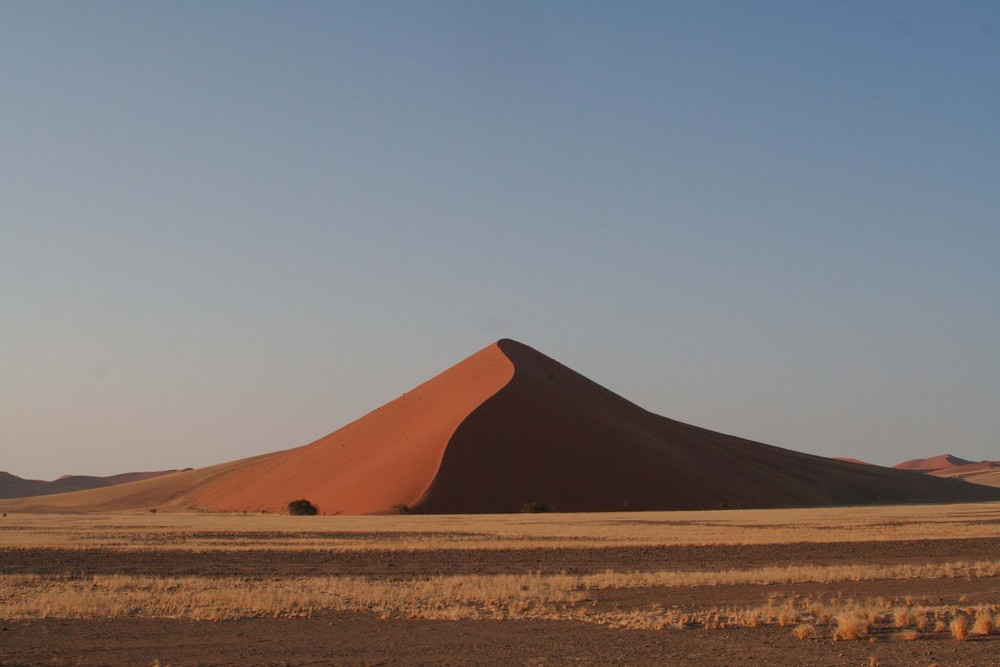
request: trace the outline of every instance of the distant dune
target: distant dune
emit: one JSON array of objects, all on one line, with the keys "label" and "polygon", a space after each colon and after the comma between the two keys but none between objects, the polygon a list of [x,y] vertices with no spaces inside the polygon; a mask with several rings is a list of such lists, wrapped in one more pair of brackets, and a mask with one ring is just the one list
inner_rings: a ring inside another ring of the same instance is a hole
[{"label": "distant dune", "polygon": [[931,458],[917,459],[910,460],[893,466],[894,468],[904,470],[911,470],[923,472],[931,472],[975,463],[949,454],[942,454]]},{"label": "distant dune", "polygon": [[937,476],[963,480],[968,482],[996,487],[1000,487],[1000,461],[984,461],[934,471],[929,474]]},{"label": "distant dune", "polygon": [[0,502],[0,509],[19,511],[86,511],[160,509],[223,511],[282,511],[290,500],[306,497],[326,514],[518,512],[528,502],[562,511],[597,511],[744,508],[1000,500],[1000,490],[911,472],[833,460],[762,444],[692,426],[650,413],[529,347],[502,339],[393,401],[312,444],[256,457],[128,484],[54,496]]},{"label": "distant dune", "polygon": [[168,475],[180,471],[174,470],[147,472],[131,472],[108,476],[65,475],[53,481],[48,481],[24,479],[6,472],[0,472],[0,498],[16,498],[57,494],[100,488]]}]

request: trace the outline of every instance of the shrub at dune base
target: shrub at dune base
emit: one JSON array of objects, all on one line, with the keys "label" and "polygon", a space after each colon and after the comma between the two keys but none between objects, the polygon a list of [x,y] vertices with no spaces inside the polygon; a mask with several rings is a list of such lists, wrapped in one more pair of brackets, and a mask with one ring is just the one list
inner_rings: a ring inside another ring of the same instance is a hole
[{"label": "shrub at dune base", "polygon": [[553,506],[546,502],[535,501],[525,502],[521,508],[520,512],[525,513],[546,513],[554,510]]},{"label": "shrub at dune base", "polygon": [[301,516],[309,516],[318,514],[318,508],[309,501],[305,499],[300,499],[288,502],[288,512],[290,515]]}]

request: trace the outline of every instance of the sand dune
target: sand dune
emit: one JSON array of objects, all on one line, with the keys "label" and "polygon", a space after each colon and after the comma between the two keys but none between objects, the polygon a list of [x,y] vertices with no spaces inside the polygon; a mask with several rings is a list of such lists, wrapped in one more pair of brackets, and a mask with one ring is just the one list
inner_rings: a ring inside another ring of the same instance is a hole
[{"label": "sand dune", "polygon": [[943,454],[931,458],[917,459],[910,460],[893,466],[894,468],[904,470],[911,470],[923,472],[929,472],[946,469],[958,466],[970,465],[974,462],[963,459],[950,454]]},{"label": "sand dune", "polygon": [[937,476],[963,480],[969,482],[996,487],[1000,487],[1000,461],[985,461],[977,463],[972,463],[933,471],[929,474]]},{"label": "sand dune", "polygon": [[291,499],[307,498],[327,514],[393,513],[404,510],[433,513],[517,512],[526,503],[546,504],[560,511],[595,511],[777,507],[886,503],[1000,500],[1000,490],[949,479],[817,457],[713,432],[650,413],[529,347],[503,339],[379,409],[309,445],[160,478],[58,496],[0,502],[1,509],[27,511],[91,511],[157,508],[220,511],[281,511]]},{"label": "sand dune", "polygon": [[509,340],[497,343],[518,369],[510,383],[466,419],[449,444],[438,476],[419,506],[429,512],[515,512],[526,502],[544,502],[566,511],[772,507],[911,502],[998,498],[992,490],[965,484],[928,484],[933,478],[875,466],[860,466],[774,447],[692,426],[650,413],[527,346]]},{"label": "sand dune", "polygon": [[103,476],[64,475],[53,481],[34,480],[24,479],[6,472],[0,472],[0,498],[15,498],[57,494],[100,488],[163,476],[177,472],[177,470],[132,472]]},{"label": "sand dune", "polygon": [[869,462],[854,458],[848,457],[834,457],[833,460],[838,461],[853,463],[861,465],[874,465]]}]

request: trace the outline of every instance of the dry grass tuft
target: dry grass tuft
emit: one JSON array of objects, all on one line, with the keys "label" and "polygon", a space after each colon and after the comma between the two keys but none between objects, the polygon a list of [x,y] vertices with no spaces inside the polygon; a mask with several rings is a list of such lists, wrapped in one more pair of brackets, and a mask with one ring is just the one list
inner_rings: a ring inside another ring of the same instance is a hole
[{"label": "dry grass tuft", "polygon": [[781,627],[785,627],[797,623],[801,620],[801,615],[799,611],[795,606],[794,600],[790,600],[778,611],[778,622]]},{"label": "dry grass tuft", "polygon": [[950,630],[953,637],[959,641],[966,641],[968,634],[968,620],[966,616],[962,614],[957,614],[952,620],[950,624]]},{"label": "dry grass tuft", "polygon": [[911,614],[910,609],[903,607],[897,607],[893,612],[894,627],[899,628],[904,628],[911,624]]},{"label": "dry grass tuft", "polygon": [[893,635],[893,639],[897,641],[912,641],[919,640],[921,636],[919,632],[910,628],[909,630],[904,630]]},{"label": "dry grass tuft", "polygon": [[948,629],[948,625],[942,620],[938,620],[935,625],[933,631],[936,633],[940,633],[944,632]]},{"label": "dry grass tuft", "polygon": [[794,636],[801,641],[804,641],[810,639],[818,639],[818,633],[814,625],[810,624],[799,624],[793,631]]},{"label": "dry grass tuft", "polygon": [[833,636],[833,641],[844,640],[856,640],[868,635],[871,630],[872,625],[868,617],[857,612],[849,612],[836,615],[834,618],[835,626]]},{"label": "dry grass tuft", "polygon": [[985,607],[980,607],[977,611],[975,617],[975,621],[971,631],[972,634],[983,635],[989,635],[993,630],[993,619],[990,610]]}]

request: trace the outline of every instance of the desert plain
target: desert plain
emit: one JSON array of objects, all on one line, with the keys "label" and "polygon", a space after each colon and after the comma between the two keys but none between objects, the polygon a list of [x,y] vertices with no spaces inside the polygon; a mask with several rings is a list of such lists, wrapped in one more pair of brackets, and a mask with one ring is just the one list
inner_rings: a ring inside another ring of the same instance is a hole
[{"label": "desert plain", "polygon": [[9,513],[0,520],[0,658],[3,664],[112,665],[279,664],[299,665],[484,664],[879,665],[1000,666],[1000,503],[792,509],[562,514],[339,516],[298,517],[270,514],[144,513],[43,514]]}]

